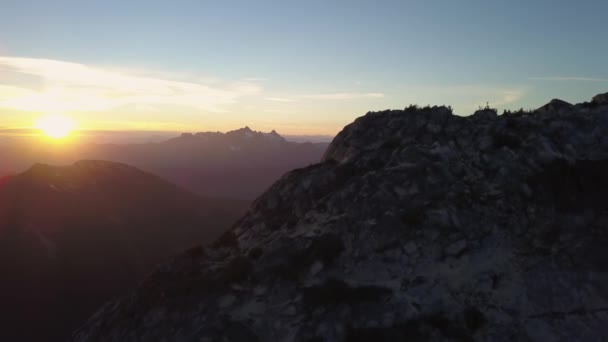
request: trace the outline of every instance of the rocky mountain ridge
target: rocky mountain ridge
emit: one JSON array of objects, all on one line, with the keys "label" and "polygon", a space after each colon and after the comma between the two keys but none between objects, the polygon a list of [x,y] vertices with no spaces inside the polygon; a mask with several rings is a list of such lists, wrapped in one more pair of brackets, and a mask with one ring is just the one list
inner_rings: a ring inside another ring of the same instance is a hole
[{"label": "rocky mountain ridge", "polygon": [[136,292],[106,305],[73,335],[76,341],[388,341],[574,341],[603,341],[608,334],[608,259],[604,250],[608,240],[608,119],[606,94],[595,96],[590,103],[571,105],[557,100],[532,112],[519,111],[498,116],[495,110],[483,109],[468,117],[454,116],[448,107],[430,107],[369,113],[345,127],[330,145],[321,163],[288,173],[255,202],[248,213],[210,248],[194,248],[160,267]]},{"label": "rocky mountain ridge", "polygon": [[288,143],[289,142],[274,130],[268,133],[253,130],[248,126],[235,130],[229,131],[225,133],[217,132],[184,133],[179,137],[167,141],[167,143],[176,143],[188,141],[191,142],[198,141],[225,140],[235,142],[251,142],[252,140],[260,142]]}]

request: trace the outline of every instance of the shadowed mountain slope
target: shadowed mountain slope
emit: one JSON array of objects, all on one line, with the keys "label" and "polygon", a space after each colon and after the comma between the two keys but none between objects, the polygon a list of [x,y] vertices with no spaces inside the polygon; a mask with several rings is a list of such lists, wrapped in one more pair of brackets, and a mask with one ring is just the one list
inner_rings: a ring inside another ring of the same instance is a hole
[{"label": "shadowed mountain slope", "polygon": [[203,199],[155,176],[126,165],[101,161],[80,161],[71,166],[59,167],[37,164],[24,173],[0,179],[0,288],[0,314],[3,326],[0,330],[0,341],[42,341],[65,340],[73,330],[104,301],[133,287],[160,261],[176,252],[197,244],[208,242],[220,235],[237,218],[245,212],[245,203],[235,201]]}]

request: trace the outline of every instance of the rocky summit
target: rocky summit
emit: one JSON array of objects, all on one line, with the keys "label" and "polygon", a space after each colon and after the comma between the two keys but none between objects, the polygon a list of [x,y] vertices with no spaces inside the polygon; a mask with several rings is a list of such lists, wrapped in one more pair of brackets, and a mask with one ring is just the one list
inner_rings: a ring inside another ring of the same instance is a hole
[{"label": "rocky summit", "polygon": [[608,333],[608,200],[608,103],[596,96],[593,102],[571,105],[556,101],[535,111],[508,112],[501,115],[487,108],[467,117],[453,115],[448,107],[430,107],[369,113],[348,126],[335,138],[320,164],[289,172],[254,203],[248,214],[210,248],[194,248],[160,267],[134,293],[106,305],[73,336],[78,341],[396,341],[602,341]]}]

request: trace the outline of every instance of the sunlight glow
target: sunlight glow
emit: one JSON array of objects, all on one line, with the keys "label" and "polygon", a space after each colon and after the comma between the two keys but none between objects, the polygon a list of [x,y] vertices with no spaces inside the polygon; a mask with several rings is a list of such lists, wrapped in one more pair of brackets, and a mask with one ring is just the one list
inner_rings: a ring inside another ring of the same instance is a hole
[{"label": "sunlight glow", "polygon": [[45,135],[51,138],[56,139],[61,139],[66,137],[74,130],[75,126],[75,122],[70,118],[65,116],[59,115],[50,115],[39,118],[36,123],[36,128],[40,129]]}]

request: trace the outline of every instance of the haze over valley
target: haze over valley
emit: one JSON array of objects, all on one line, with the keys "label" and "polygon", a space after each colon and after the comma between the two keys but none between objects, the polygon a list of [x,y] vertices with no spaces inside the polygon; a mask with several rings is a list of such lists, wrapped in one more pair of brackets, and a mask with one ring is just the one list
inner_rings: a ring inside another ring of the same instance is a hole
[{"label": "haze over valley", "polygon": [[293,169],[307,166],[319,162],[327,146],[327,142],[290,142],[274,131],[267,133],[254,131],[248,127],[240,129],[223,133],[218,132],[186,133],[161,140],[157,142],[123,143],[86,143],[54,144],[39,138],[15,138],[0,145],[0,152],[4,156],[0,163],[0,175],[22,171],[37,162],[65,165],[83,159],[98,159],[126,163],[156,174],[186,189],[202,196],[228,198],[252,201],[285,173]]}]

